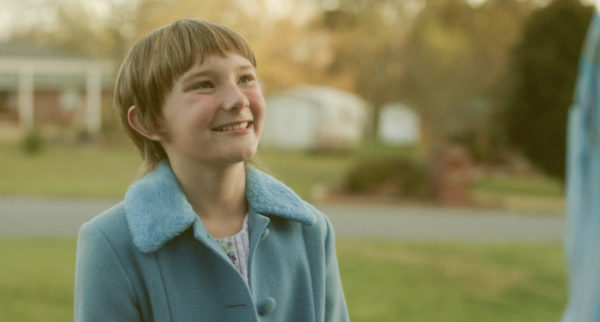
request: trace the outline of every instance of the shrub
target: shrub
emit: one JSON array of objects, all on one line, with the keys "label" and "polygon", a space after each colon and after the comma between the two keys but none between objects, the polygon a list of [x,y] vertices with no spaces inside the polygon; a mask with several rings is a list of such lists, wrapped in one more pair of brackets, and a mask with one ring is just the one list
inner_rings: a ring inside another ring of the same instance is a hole
[{"label": "shrub", "polygon": [[412,197],[423,197],[429,190],[429,182],[427,169],[422,163],[408,158],[397,158],[363,161],[351,168],[347,175],[344,187],[347,192],[354,193],[379,194]]},{"label": "shrub", "polygon": [[43,139],[40,133],[37,129],[30,129],[22,140],[22,148],[24,152],[28,154],[32,154],[39,153],[43,146]]}]

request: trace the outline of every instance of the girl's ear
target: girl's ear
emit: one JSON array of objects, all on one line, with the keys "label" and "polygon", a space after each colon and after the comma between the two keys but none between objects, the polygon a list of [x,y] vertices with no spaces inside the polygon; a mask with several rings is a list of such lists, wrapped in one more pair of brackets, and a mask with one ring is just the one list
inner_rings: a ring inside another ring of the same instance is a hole
[{"label": "girl's ear", "polygon": [[127,117],[129,125],[137,132],[141,135],[150,140],[155,141],[160,141],[162,137],[157,134],[151,132],[146,129],[144,125],[140,122],[139,115],[135,104],[128,109]]}]

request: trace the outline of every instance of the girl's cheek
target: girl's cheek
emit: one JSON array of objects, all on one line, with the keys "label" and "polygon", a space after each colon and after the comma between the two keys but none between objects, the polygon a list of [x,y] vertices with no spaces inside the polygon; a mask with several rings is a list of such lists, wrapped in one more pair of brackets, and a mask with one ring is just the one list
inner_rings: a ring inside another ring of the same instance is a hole
[{"label": "girl's cheek", "polygon": [[248,95],[248,99],[256,104],[259,104],[264,105],[265,103],[264,97],[260,89],[256,91],[251,93]]},{"label": "girl's cheek", "polygon": [[250,88],[249,88],[247,92],[247,95],[258,96],[263,96],[262,90],[260,86],[254,86]]}]

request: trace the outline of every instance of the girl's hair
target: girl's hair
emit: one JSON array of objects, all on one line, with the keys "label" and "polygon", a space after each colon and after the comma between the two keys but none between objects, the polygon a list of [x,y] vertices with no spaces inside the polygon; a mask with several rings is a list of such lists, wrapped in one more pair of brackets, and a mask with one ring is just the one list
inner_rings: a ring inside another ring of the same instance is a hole
[{"label": "girl's hair", "polygon": [[130,49],[119,70],[114,91],[115,103],[118,109],[122,124],[131,139],[142,155],[143,161],[143,174],[152,171],[160,161],[167,158],[166,154],[160,143],[146,138],[138,133],[129,125],[127,114],[131,106],[135,106],[140,123],[149,131],[156,134],[161,134],[162,108],[166,94],[172,89],[173,83],[196,63],[202,63],[206,57],[214,54],[224,56],[229,53],[237,54],[245,58],[256,68],[256,60],[254,54],[247,41],[238,33],[224,26],[203,20],[189,19],[183,19],[162,27],[152,32],[143,38]]}]

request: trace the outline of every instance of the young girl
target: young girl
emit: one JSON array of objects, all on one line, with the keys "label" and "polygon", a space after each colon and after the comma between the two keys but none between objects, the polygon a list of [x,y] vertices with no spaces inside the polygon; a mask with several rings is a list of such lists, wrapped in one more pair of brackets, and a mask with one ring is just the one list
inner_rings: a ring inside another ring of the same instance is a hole
[{"label": "young girl", "polygon": [[130,137],[142,154],[147,174],[130,187],[123,201],[82,226],[78,237],[74,316],[77,321],[348,321],[348,315],[339,275],[332,227],[326,217],[277,180],[245,164],[255,154],[263,126],[265,103],[257,80],[255,56],[245,39],[234,31],[210,22],[185,19],[161,28],[149,34],[133,47],[124,61],[118,74],[115,94],[122,121]]}]

